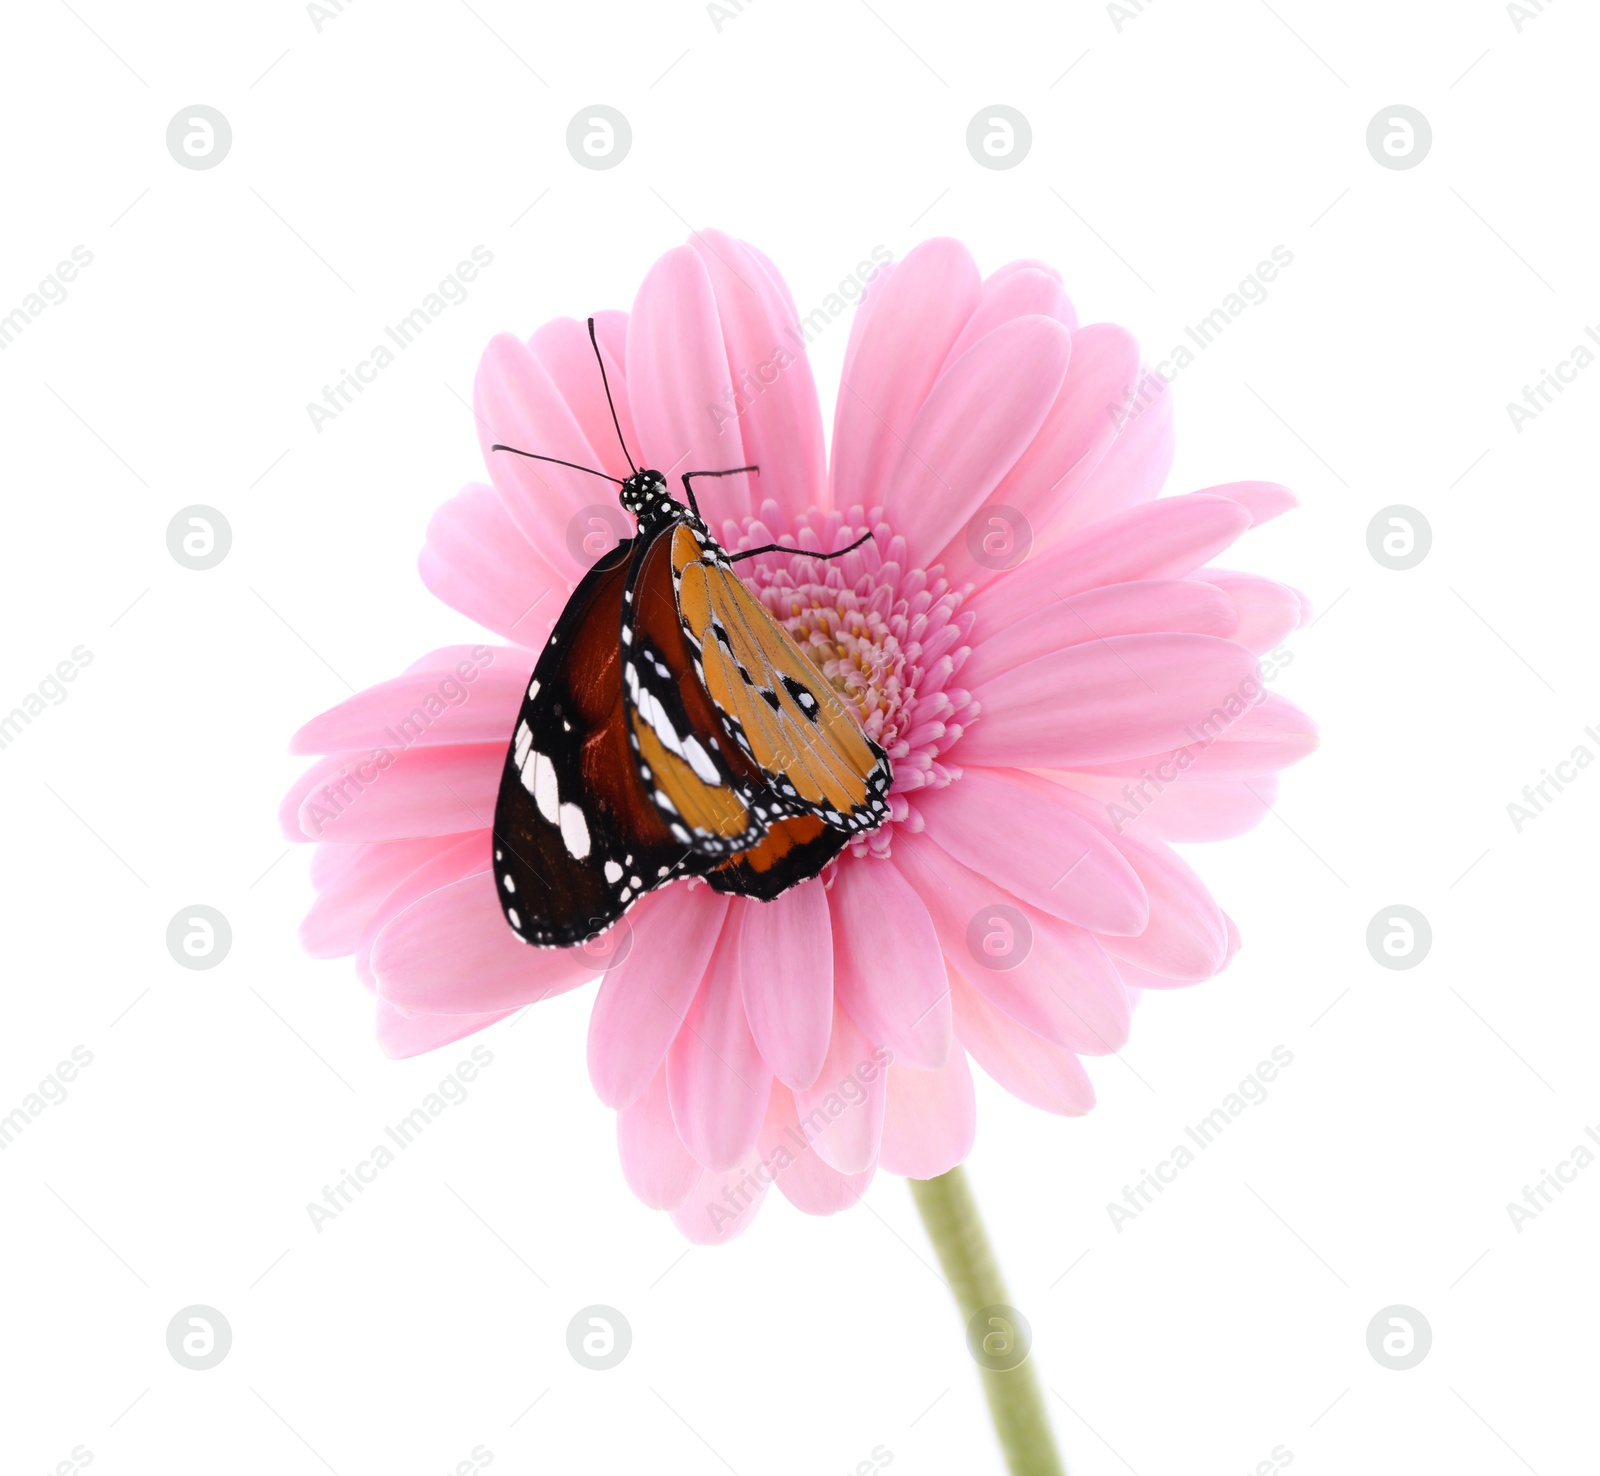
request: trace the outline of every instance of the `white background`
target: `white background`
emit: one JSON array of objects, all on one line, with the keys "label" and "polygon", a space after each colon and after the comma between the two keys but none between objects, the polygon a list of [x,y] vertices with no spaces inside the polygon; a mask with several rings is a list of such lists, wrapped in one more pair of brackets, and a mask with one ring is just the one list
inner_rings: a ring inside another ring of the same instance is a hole
[{"label": "white background", "polygon": [[[1290,483],[1304,502],[1229,559],[1300,585],[1320,612],[1276,685],[1323,724],[1323,750],[1285,777],[1278,812],[1245,840],[1188,851],[1244,934],[1245,951],[1216,982],[1144,1000],[1125,1056],[1089,1063],[1101,1102],[1086,1120],[1042,1116],[983,1082],[971,1164],[1074,1476],[1244,1474],[1285,1446],[1298,1473],[1593,1471],[1598,1165],[1518,1233],[1505,1208],[1598,1124],[1592,831],[1600,774],[1591,769],[1518,834],[1505,807],[1600,722],[1592,646],[1596,366],[1519,434],[1504,408],[1600,321],[1593,199],[1595,13],[1571,0],[1517,26],[1500,3],[1158,2],[1117,26],[1100,4],[1000,7],[757,0],[718,26],[696,3],[531,9],[500,0],[356,3],[318,29],[300,5],[21,0],[6,10],[0,314],[81,243],[94,263],[0,355],[6,497],[0,709],[10,709],[80,643],[94,662],[0,757],[7,832],[0,1114],[80,1045],[95,1061],[0,1158],[0,1468],[43,1473],[86,1446],[99,1472],[445,1473],[483,1445],[501,1470],[850,1471],[882,1445],[903,1471],[995,1471],[999,1463],[959,1323],[901,1181],[880,1177],[859,1210],[814,1221],[775,1197],[732,1247],[695,1251],[627,1192],[583,1064],[588,990],[478,1037],[495,1056],[465,1102],[320,1236],[304,1208],[469,1050],[386,1062],[351,965],[301,955],[307,850],[285,855],[274,807],[297,768],[284,743],[303,719],[473,629],[423,591],[413,565],[430,511],[481,470],[465,397],[490,334],[628,302],[650,261],[696,226],[716,224],[765,248],[807,312],[874,247],[959,235],[987,271],[1018,255],[1057,263],[1083,319],[1124,322],[1158,358],[1280,243],[1295,263],[1176,383],[1177,491],[1250,476]],[[1294,1053],[1270,1094],[1120,1235],[1105,1208],[1276,1045]],[[304,409],[478,243],[495,264],[348,412],[316,434]],[[163,943],[169,917],[200,901],[231,919],[233,952],[214,972],[180,970]],[[586,172],[565,151],[567,120],[596,101],[625,111],[635,143],[620,168]],[[613,1372],[587,1372],[565,1350],[567,1320],[590,1302],[625,1312],[634,1350]],[[1033,152],[1012,171],[981,170],[964,148],[969,118],[1000,101],[1030,118]],[[167,554],[166,523],[191,502],[224,510],[235,544],[219,568],[195,574]],[[166,1323],[191,1302],[223,1310],[235,1341],[220,1367],[195,1374],[167,1354]],[[214,170],[179,169],[164,147],[169,118],[197,101],[227,115],[234,145]],[[1435,941],[1415,970],[1381,969],[1364,946],[1369,919],[1395,902],[1421,909]],[[1417,169],[1381,169],[1364,144],[1369,119],[1394,102],[1422,110],[1435,142]],[[1381,568],[1365,544],[1372,515],[1397,502],[1426,514],[1434,549],[1410,572]],[[1435,1341],[1418,1368],[1393,1373],[1367,1353],[1367,1323],[1395,1302],[1421,1310]],[[848,327],[842,319],[813,347],[828,420]]]}]

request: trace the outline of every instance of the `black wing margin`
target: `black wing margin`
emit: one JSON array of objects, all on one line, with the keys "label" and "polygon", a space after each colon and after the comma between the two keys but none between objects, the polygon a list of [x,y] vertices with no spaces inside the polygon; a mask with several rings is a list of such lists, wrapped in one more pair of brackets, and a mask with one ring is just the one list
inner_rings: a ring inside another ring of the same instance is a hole
[{"label": "black wing margin", "polygon": [[497,891],[506,919],[519,939],[541,947],[570,947],[611,926],[644,893],[702,865],[692,851],[671,836],[640,781],[624,706],[623,669],[619,638],[624,593],[634,559],[644,551],[635,540],[623,540],[588,572],[574,591],[539,658],[517,718],[498,793],[493,826],[494,869]]}]

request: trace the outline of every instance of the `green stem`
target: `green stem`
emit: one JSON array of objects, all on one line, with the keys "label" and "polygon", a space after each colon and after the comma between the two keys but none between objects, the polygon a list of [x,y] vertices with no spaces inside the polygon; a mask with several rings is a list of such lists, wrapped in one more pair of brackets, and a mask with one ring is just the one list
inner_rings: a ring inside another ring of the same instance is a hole
[{"label": "green stem", "polygon": [[[979,1310],[1006,1307],[1007,1292],[963,1167],[958,1167],[934,1179],[909,1181],[914,1199],[958,1305],[963,1323],[969,1325]],[[1030,1356],[1013,1368],[992,1368],[979,1363],[979,1374],[1011,1476],[1065,1476]],[[992,1361],[1006,1363],[1004,1318],[997,1334],[1002,1355]]]}]

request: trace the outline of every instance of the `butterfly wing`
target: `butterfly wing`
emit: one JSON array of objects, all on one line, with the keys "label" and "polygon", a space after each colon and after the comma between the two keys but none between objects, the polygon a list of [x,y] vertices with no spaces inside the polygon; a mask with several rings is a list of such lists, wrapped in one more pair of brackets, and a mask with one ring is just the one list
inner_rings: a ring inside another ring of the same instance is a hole
[{"label": "butterfly wing", "polygon": [[833,828],[809,813],[776,819],[757,843],[706,873],[706,881],[717,890],[765,901],[773,900],[794,885],[815,876],[840,853],[849,839],[849,832]]},{"label": "butterfly wing", "polygon": [[871,830],[888,818],[887,794],[893,773],[886,753],[868,738],[825,677],[745,586],[719,547],[685,524],[673,531],[672,555],[680,625],[699,659],[705,690],[738,746],[760,771],[775,796],[789,811],[809,814],[846,833]]},{"label": "butterfly wing", "polygon": [[621,636],[629,723],[641,779],[673,838],[704,856],[722,860],[758,844],[774,817],[788,811],[772,794],[760,769],[735,745],[705,689],[695,655],[680,625],[672,558],[675,540],[684,535],[681,525],[659,533],[638,558],[625,596]]},{"label": "butterfly wing", "polygon": [[539,659],[518,716],[499,791],[493,825],[494,869],[502,908],[515,933],[526,942],[549,947],[571,946],[612,925],[643,893],[702,866],[694,852],[673,837],[641,784],[626,713],[620,634],[625,588],[641,550],[637,540],[624,540],[592,568],[573,593]]}]

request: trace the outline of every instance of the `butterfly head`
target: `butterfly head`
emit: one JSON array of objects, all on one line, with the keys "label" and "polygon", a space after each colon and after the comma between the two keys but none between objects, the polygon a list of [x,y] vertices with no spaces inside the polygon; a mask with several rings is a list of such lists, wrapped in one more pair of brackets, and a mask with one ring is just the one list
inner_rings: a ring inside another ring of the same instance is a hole
[{"label": "butterfly head", "polygon": [[665,478],[661,472],[653,469],[640,469],[623,482],[619,496],[623,507],[641,521],[647,521],[668,509],[672,503]]}]

